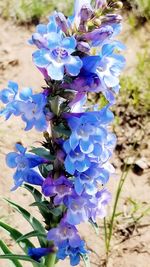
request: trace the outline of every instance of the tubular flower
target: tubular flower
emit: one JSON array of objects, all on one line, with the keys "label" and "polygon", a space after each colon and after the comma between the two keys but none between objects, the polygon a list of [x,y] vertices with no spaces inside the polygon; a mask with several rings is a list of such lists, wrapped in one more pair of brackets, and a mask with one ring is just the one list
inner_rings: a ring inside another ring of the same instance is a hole
[{"label": "tubular flower", "polygon": [[36,171],[34,169],[35,167],[47,162],[46,160],[36,155],[32,154],[26,153],[26,148],[19,144],[16,144],[16,148],[17,152],[10,152],[6,157],[6,161],[7,165],[11,168],[16,168],[16,170],[13,177],[15,185],[13,189],[14,191],[17,187],[21,186],[23,182],[25,182],[36,185],[40,185],[40,187],[43,183],[43,179],[41,175]]}]

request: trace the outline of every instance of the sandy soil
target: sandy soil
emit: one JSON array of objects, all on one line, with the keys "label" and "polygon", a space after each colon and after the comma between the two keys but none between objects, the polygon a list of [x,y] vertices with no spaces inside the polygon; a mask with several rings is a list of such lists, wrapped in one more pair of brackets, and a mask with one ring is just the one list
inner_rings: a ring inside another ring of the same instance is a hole
[{"label": "sandy soil", "polygon": [[[39,91],[41,87],[44,83],[41,75],[34,66],[31,59],[33,48],[27,45],[27,41],[31,34],[32,29],[27,29],[13,25],[11,22],[0,21],[1,26],[0,31],[1,36],[0,43],[0,89],[4,88],[9,80],[17,81],[22,86],[29,86],[33,87],[35,91]],[[109,259],[107,267],[150,267],[150,232],[149,217],[145,216],[140,222],[134,230],[129,232],[127,220],[121,220],[119,225],[116,225],[115,232],[112,243],[112,252]],[[5,163],[5,156],[8,152],[13,150],[15,142],[20,141],[25,145],[31,145],[37,143],[41,140],[42,136],[34,130],[26,133],[23,131],[24,125],[19,119],[13,118],[6,122],[0,117],[0,168],[1,172],[0,179],[1,183],[0,190],[0,197],[5,197],[19,202],[20,205],[26,208],[33,200],[31,196],[23,189],[19,189],[11,194],[10,189],[13,183],[12,178],[13,171],[8,168]],[[144,171],[141,176],[134,174],[130,172],[125,183],[118,210],[123,212],[125,216],[129,211],[127,204],[127,199],[130,198],[140,203],[150,204],[149,189],[150,191],[150,176],[148,166]],[[100,267],[104,266],[105,254],[103,235],[102,221],[99,222],[100,230],[98,237],[92,228],[87,224],[80,225],[81,235],[87,240],[87,244],[90,251],[91,267],[97,266]],[[29,230],[29,227],[23,219],[16,212],[0,199],[0,218],[6,222],[21,230],[25,233]],[[128,47],[126,55],[127,59],[127,67],[126,71],[130,71],[133,67],[136,61],[136,53],[143,48],[138,41],[138,36],[130,36],[126,27],[123,36]],[[111,192],[115,192],[121,172],[118,163],[117,153],[114,158],[114,162],[117,166],[116,177],[111,179],[108,186]],[[19,252],[19,250],[8,236],[0,229],[0,235],[14,252]],[[13,266],[12,263],[0,260],[0,267],[6,267]],[[58,263],[57,267],[69,267],[68,261]],[[148,151],[149,147],[146,147],[146,156],[149,157]],[[24,263],[23,266],[29,267],[30,263]],[[144,31],[142,34],[143,38],[147,38]],[[112,209],[112,205],[109,206],[108,214]],[[35,213],[35,209],[28,208],[30,211]],[[83,266],[82,262],[79,266]]]}]

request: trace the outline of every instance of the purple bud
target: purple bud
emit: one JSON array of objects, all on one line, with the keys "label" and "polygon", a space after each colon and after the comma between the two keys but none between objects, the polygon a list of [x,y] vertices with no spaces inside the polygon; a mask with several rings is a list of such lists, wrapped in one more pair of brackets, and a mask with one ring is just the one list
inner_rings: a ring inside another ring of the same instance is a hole
[{"label": "purple bud", "polygon": [[122,20],[122,16],[118,14],[108,14],[104,17],[103,22],[106,23],[104,22],[109,23],[120,23]]},{"label": "purple bud", "polygon": [[69,26],[66,18],[63,13],[59,12],[56,12],[55,18],[56,22],[59,27],[63,32],[67,33],[68,31]]},{"label": "purple bud", "polygon": [[96,0],[96,7],[97,9],[104,8],[107,6],[107,1],[105,0]]},{"label": "purple bud", "polygon": [[93,13],[91,9],[85,6],[82,6],[80,13],[81,21],[86,21],[91,18],[91,17]]},{"label": "purple bud", "polygon": [[113,32],[113,28],[111,26],[107,26],[107,25],[98,29],[93,30],[93,31],[82,35],[82,38],[86,41],[92,41],[93,45],[95,42],[97,46],[98,45],[104,41],[106,39],[112,36]]},{"label": "purple bud", "polygon": [[78,50],[84,53],[88,53],[90,50],[90,45],[86,42],[80,41],[82,42],[78,42],[77,47]]}]

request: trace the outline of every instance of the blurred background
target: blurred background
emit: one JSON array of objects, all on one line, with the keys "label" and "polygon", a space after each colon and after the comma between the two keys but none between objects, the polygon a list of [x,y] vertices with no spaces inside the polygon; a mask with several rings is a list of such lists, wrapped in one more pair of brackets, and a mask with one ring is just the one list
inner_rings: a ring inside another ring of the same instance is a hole
[{"label": "blurred background", "polygon": [[[112,253],[110,257],[108,267],[150,267],[150,176],[150,69],[150,0],[132,0],[130,1],[122,1],[124,5],[121,12],[123,19],[123,28],[122,33],[118,37],[126,46],[125,56],[126,58],[126,67],[120,78],[121,89],[117,99],[117,103],[113,108],[115,115],[115,121],[113,125],[113,131],[117,134],[118,141],[112,162],[116,168],[116,177],[111,179],[109,187],[114,197],[117,185],[120,176],[125,167],[129,168],[128,174],[122,191],[116,216],[112,245]],[[32,62],[32,53],[35,49],[26,43],[35,29],[35,25],[41,22],[47,22],[48,15],[54,10],[62,11],[67,15],[72,13],[73,0],[0,0],[0,89],[4,88],[7,84],[8,79],[19,83],[21,87],[29,86],[33,87],[35,91],[39,91],[40,87],[44,85],[44,81],[42,76],[35,67]],[[22,206],[28,207],[29,203],[33,202],[32,198],[21,188],[17,192],[9,193],[13,182],[11,177],[13,172],[6,167],[5,162],[5,154],[13,150],[15,142],[20,141],[26,146],[34,145],[33,143],[38,145],[42,136],[36,132],[23,132],[24,126],[17,118],[13,119],[6,122],[0,117],[0,166],[1,170],[0,183],[0,196],[14,200],[18,200]],[[99,223],[100,232],[98,237],[88,225],[81,225],[81,234],[87,240],[88,246],[91,251],[91,256],[92,266],[104,267],[105,252],[102,220]],[[23,230],[25,234],[28,229],[16,212],[0,199],[0,218],[8,223],[12,223],[17,228]],[[89,94],[89,102],[98,103],[101,108],[104,104],[104,99],[99,95]],[[12,250],[16,251],[16,247],[12,240],[3,233],[1,235]],[[0,260],[0,267],[12,266],[10,262],[7,263]],[[108,215],[111,214],[113,200],[112,196],[112,203],[109,208]],[[60,265],[67,267],[69,262],[64,262]],[[30,263],[23,265],[29,267]]]}]

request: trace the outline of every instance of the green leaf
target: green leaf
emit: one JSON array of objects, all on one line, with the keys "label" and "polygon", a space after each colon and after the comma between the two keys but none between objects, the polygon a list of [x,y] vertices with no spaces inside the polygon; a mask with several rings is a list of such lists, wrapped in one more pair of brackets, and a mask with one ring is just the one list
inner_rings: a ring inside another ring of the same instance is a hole
[{"label": "green leaf", "polygon": [[29,151],[37,155],[52,161],[55,160],[55,156],[51,154],[49,150],[43,147],[39,148],[31,147],[33,148]]},{"label": "green leaf", "polygon": [[[16,241],[22,236],[23,236],[22,233],[21,233],[17,230],[13,228],[7,224],[3,223],[5,222],[0,221],[0,227],[7,231],[9,233],[11,238]],[[18,244],[22,250],[26,253],[28,252],[28,248],[30,247],[34,247],[34,246],[30,241],[26,239],[27,240],[23,240],[23,241],[18,243]]]},{"label": "green leaf", "polygon": [[24,240],[28,239],[32,237],[38,237],[36,236],[40,237],[39,236],[45,237],[46,240],[46,235],[42,233],[41,233],[38,231],[32,231],[28,233],[24,235],[23,235],[15,241],[18,242],[20,242]]},{"label": "green leaf", "polygon": [[54,131],[60,134],[60,136],[63,136],[70,137],[71,131],[70,130],[65,128],[64,124],[60,123],[62,124],[58,124],[60,125],[54,127]]},{"label": "green leaf", "polygon": [[48,178],[47,177],[49,173],[49,172],[53,170],[53,165],[51,164],[46,164],[48,165],[45,164],[43,165],[39,165],[39,167],[38,167],[40,172],[44,178]]},{"label": "green leaf", "polygon": [[45,266],[41,263],[39,263],[35,261],[31,258],[28,256],[24,255],[10,254],[6,254],[4,255],[0,255],[0,259],[5,259],[14,260],[18,259],[17,260],[27,261],[35,264],[33,265],[39,267],[43,267]]},{"label": "green leaf", "polygon": [[[23,187],[29,191],[32,195],[34,197],[35,201],[31,206],[35,206],[33,204],[36,203],[40,203],[38,204],[40,205],[35,205],[38,206],[40,212],[44,218],[46,221],[46,219],[48,216],[49,212],[42,203],[46,201],[46,200],[40,192],[32,186],[27,184],[26,185],[25,183]],[[40,204],[41,203],[41,206]]]},{"label": "green leaf", "polygon": [[[14,255],[12,253],[7,246],[1,239],[0,241],[0,247],[4,254],[5,252],[5,255],[8,254]],[[23,267],[17,259],[12,259],[11,261],[13,262],[16,267]]]},{"label": "green leaf", "polygon": [[[27,211],[23,208],[17,204],[7,199],[5,199],[8,203],[12,205],[15,209],[16,210],[23,215],[24,218],[28,221],[35,231],[38,231],[45,234],[45,229],[41,223]],[[47,241],[42,237],[38,237],[39,242],[41,246],[42,247],[46,247],[47,243]]]}]

